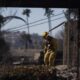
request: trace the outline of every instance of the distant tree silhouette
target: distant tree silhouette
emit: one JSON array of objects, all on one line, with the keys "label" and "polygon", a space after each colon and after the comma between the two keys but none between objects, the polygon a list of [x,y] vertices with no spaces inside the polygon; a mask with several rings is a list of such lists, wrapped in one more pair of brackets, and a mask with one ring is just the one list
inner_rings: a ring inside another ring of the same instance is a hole
[{"label": "distant tree silhouette", "polygon": [[9,45],[5,42],[4,38],[0,38],[0,62],[4,63],[2,62],[6,63],[7,59],[8,59],[10,54],[9,51]]},{"label": "distant tree silhouette", "polygon": [[30,34],[26,34],[24,31],[21,35],[23,41],[25,44],[27,50],[28,46],[28,42],[29,43],[31,44],[32,42]]},{"label": "distant tree silhouette", "polygon": [[5,22],[10,19],[14,18],[19,19],[25,22],[25,20],[20,17],[16,16],[8,16],[4,17],[3,15],[0,15],[0,62],[4,63],[8,63],[5,61],[7,61],[10,55],[9,52],[9,46],[5,41],[3,37],[3,35],[1,29]]}]

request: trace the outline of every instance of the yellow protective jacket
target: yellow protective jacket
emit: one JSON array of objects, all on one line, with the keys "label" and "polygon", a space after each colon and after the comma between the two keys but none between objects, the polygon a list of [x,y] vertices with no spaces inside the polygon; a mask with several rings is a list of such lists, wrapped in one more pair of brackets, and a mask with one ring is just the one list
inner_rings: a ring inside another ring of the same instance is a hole
[{"label": "yellow protective jacket", "polygon": [[44,48],[45,52],[48,50],[54,51],[54,53],[57,48],[57,44],[56,39],[50,36],[48,36],[45,42],[45,44]]}]

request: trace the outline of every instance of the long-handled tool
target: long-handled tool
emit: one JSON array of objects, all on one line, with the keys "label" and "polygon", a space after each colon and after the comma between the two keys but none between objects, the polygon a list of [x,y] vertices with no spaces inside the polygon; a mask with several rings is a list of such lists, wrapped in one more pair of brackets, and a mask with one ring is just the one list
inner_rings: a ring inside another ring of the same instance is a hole
[{"label": "long-handled tool", "polygon": [[49,32],[57,28],[66,22],[63,22],[53,28],[49,30]]}]

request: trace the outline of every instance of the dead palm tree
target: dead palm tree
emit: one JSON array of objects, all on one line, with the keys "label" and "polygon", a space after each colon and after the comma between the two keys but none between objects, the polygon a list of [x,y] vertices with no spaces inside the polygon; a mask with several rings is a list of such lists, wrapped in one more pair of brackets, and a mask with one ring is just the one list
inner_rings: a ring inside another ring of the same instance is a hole
[{"label": "dead palm tree", "polygon": [[25,22],[26,22],[23,18],[16,16],[9,16],[3,17],[5,16],[0,15],[0,31],[1,29],[1,28],[7,20],[13,19],[13,18],[21,20]]},{"label": "dead palm tree", "polygon": [[0,39],[2,36],[1,29],[6,21],[7,21],[14,18],[17,19],[21,20],[25,22],[26,22],[23,18],[16,16],[8,16],[4,17],[3,15],[0,15]]},{"label": "dead palm tree", "polygon": [[[48,18],[49,30],[51,29],[51,15],[53,15],[53,10],[52,10],[49,8],[43,8],[45,9],[45,13],[44,16],[45,14]],[[52,35],[52,33],[50,31],[50,35]]]},{"label": "dead palm tree", "polygon": [[[28,22],[28,19],[30,17],[30,13],[31,13],[30,9],[25,9],[22,14],[21,14],[26,15],[27,19],[28,34],[27,35],[28,35],[28,38],[27,38],[29,42],[29,37],[30,37],[29,22]],[[29,45],[28,45],[28,48],[29,48]],[[30,44],[30,43],[29,44]]]},{"label": "dead palm tree", "polygon": [[29,28],[28,17],[30,17],[30,13],[31,13],[30,9],[25,9],[22,14],[25,15],[26,15],[27,19],[27,23],[28,29],[28,35],[30,33],[29,30]]}]

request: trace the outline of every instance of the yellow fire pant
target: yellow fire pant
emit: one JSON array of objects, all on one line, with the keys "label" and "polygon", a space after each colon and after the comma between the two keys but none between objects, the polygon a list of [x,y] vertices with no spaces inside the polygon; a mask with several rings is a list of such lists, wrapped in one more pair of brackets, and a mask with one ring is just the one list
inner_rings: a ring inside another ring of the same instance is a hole
[{"label": "yellow fire pant", "polygon": [[45,65],[54,66],[55,57],[56,57],[55,53],[53,51],[49,51],[49,50],[45,53],[44,57],[44,61]]}]

